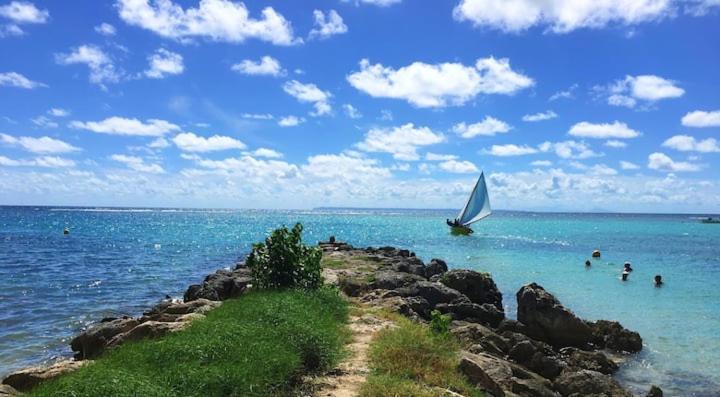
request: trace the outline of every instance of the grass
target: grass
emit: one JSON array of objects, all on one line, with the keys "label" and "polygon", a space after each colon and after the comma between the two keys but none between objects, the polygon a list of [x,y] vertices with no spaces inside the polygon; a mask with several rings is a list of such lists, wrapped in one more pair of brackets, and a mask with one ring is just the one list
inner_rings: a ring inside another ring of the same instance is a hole
[{"label": "grass", "polygon": [[344,268],[346,264],[345,265],[345,261],[337,259],[333,259],[324,257],[321,262],[323,268],[329,268],[333,269]]},{"label": "grass", "polygon": [[459,346],[455,338],[449,334],[434,335],[426,325],[415,323],[403,318],[397,321],[398,327],[381,331],[373,342],[370,348],[370,364],[372,372],[360,392],[360,397],[425,397],[441,395],[441,389],[451,390],[468,397],[485,397],[484,393],[475,387],[458,371],[459,357],[458,358]]},{"label": "grass", "polygon": [[263,291],[253,292],[237,299],[227,301],[220,307],[208,313],[207,318],[196,321],[187,329],[158,340],[127,343],[111,351],[95,362],[73,373],[43,384],[29,394],[34,397],[131,396],[155,397],[198,396],[285,396],[291,391],[302,374],[331,368],[341,357],[348,334],[345,324],[348,316],[347,304],[334,290],[322,289],[315,292],[289,291]]}]

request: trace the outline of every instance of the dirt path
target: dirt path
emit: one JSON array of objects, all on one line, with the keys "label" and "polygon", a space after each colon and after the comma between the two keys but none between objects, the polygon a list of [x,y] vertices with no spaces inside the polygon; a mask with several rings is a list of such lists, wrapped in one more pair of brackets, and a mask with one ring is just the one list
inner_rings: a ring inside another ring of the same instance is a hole
[{"label": "dirt path", "polygon": [[349,328],[352,333],[352,342],[347,346],[348,357],[324,377],[317,378],[315,382],[317,386],[315,397],[353,397],[357,395],[369,372],[368,363],[368,355],[369,345],[375,334],[382,329],[392,326],[392,322],[388,320],[379,318],[371,314],[360,314],[351,315],[349,322]]}]

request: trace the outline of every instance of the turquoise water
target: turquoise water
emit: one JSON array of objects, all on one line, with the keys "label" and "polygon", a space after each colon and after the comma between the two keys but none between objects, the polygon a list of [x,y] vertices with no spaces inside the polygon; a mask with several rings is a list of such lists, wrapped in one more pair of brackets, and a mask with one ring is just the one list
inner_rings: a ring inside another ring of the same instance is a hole
[{"label": "turquoise water", "polygon": [[[301,221],[305,226],[308,243],[334,235],[357,246],[388,245],[410,248],[426,261],[433,257],[445,258],[452,267],[466,267],[490,272],[503,292],[507,312],[515,314],[515,293],[525,282],[536,281],[555,294],[564,304],[586,319],[614,319],[641,333],[645,343],[644,351],[624,364],[619,377],[630,387],[660,384],[668,395],[719,396],[720,370],[720,225],[703,224],[688,215],[554,214],[499,211],[476,227],[476,233],[469,237],[452,237],[444,224],[445,218],[456,215],[452,211],[366,210],[292,211],[130,210],[29,207],[0,207],[0,368],[0,374],[69,353],[68,338],[88,323],[107,315],[120,313],[137,314],[167,294],[180,297],[187,285],[198,281],[206,274],[218,268],[230,266],[275,227]],[[635,270],[626,283],[618,280],[623,261],[630,260]],[[595,247],[603,250],[603,257],[586,270],[584,262]],[[652,277],[659,272],[667,282],[663,288],[653,288]],[[61,234],[64,226],[71,227],[71,235]]]}]

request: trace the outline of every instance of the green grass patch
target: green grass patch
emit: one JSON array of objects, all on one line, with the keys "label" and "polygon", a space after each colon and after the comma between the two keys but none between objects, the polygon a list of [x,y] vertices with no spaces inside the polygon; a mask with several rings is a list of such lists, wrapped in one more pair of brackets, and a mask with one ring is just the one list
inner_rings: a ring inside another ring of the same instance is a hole
[{"label": "green grass patch", "polygon": [[361,389],[360,397],[398,396],[415,397],[438,396],[441,389],[447,389],[469,397],[484,397],[484,393],[470,384],[464,376],[458,372],[459,356],[459,344],[451,334],[433,334],[427,326],[404,319],[397,321],[398,327],[381,331],[373,342],[370,348],[370,365],[373,372]]},{"label": "green grass patch", "polygon": [[346,265],[345,261],[337,259],[323,258],[321,262],[322,267],[325,268],[330,268],[334,269],[341,268],[345,267]]},{"label": "green grass patch", "polygon": [[111,351],[95,362],[75,372],[41,385],[29,395],[34,397],[131,396],[155,397],[204,396],[285,396],[296,386],[300,374],[329,369],[340,359],[349,334],[346,325],[348,310],[347,303],[332,289],[322,289],[315,291],[256,291],[239,298],[227,301],[220,307],[208,313],[207,318],[196,321],[187,329],[158,340],[127,343]]}]

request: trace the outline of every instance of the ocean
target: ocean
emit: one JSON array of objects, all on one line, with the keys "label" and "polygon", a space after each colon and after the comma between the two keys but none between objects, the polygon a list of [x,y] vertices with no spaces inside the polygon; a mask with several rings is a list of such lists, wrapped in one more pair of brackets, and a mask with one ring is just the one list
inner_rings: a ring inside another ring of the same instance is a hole
[{"label": "ocean", "polygon": [[[408,248],[428,262],[431,258],[444,258],[451,268],[467,268],[490,272],[503,293],[505,308],[510,318],[515,316],[515,293],[523,284],[535,281],[557,296],[560,301],[584,319],[614,319],[643,336],[644,351],[628,359],[618,374],[621,382],[641,394],[652,384],[660,385],[669,396],[720,396],[720,224],[701,224],[697,215],[665,215],[546,213],[499,211],[476,225],[474,236],[451,236],[444,220],[456,216],[455,211],[429,210],[386,210],[322,209],[307,211],[0,207],[0,371],[0,376],[15,369],[70,355],[69,339],[83,327],[105,316],[123,314],[137,315],[166,295],[181,297],[186,287],[214,270],[233,265],[273,228],[303,222],[307,244],[333,236],[359,247],[389,245]],[[634,269],[627,282],[619,280],[623,262],[631,261]],[[589,269],[584,264],[594,249],[602,250],[602,258],[593,260]],[[655,289],[652,277],[661,273],[666,285]],[[70,235],[62,234],[65,227],[70,228]]]}]

